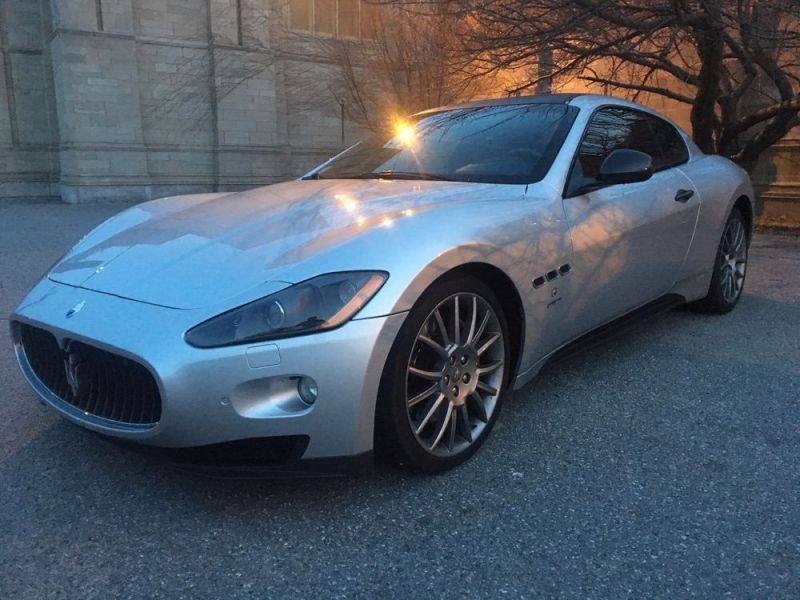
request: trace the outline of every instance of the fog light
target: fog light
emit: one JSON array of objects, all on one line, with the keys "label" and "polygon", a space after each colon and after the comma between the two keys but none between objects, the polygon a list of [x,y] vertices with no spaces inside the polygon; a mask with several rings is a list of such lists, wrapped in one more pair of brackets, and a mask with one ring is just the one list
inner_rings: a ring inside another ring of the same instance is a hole
[{"label": "fog light", "polygon": [[314,404],[318,396],[318,388],[316,382],[309,377],[298,377],[297,389],[300,397],[306,404]]}]

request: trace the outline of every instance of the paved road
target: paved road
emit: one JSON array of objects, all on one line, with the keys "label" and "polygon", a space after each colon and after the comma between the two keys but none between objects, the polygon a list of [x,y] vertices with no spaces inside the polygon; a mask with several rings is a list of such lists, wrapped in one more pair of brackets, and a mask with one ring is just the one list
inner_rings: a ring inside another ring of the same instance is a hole
[{"label": "paved road", "polygon": [[[711,318],[678,310],[658,317],[607,344],[546,368],[538,380],[511,397],[491,438],[473,461],[448,474],[428,478],[384,469],[361,480],[286,482],[207,480],[176,471],[156,461],[111,446],[62,421],[37,403],[13,365],[6,323],[0,323],[0,598],[210,598],[423,596],[427,597],[800,598],[800,244],[797,239],[761,236],[755,241],[746,293],[734,314]],[[4,317],[41,272],[91,226],[120,209],[120,205],[77,207],[51,204],[0,204],[0,312]]]}]

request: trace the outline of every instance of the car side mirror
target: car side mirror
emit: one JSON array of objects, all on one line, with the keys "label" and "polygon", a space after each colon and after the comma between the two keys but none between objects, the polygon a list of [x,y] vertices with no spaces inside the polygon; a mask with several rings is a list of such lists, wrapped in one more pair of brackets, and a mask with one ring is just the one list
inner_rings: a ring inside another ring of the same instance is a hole
[{"label": "car side mirror", "polygon": [[618,149],[613,151],[606,157],[601,166],[597,178],[598,182],[605,184],[621,184],[645,181],[651,178],[653,173],[653,160],[650,155],[636,150],[626,149]]}]

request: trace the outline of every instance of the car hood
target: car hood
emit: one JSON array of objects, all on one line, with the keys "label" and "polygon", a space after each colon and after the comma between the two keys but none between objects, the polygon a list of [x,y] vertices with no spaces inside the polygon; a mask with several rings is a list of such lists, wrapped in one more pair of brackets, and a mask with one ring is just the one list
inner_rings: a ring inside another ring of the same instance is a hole
[{"label": "car hood", "polygon": [[[293,265],[316,259],[398,219],[416,216],[440,206],[467,202],[482,196],[480,189],[486,185],[451,182],[360,180],[310,180],[282,183],[240,193],[194,195],[162,199],[138,205],[117,215],[87,235],[48,275],[53,281],[172,308],[185,309],[215,305],[270,281],[294,283],[290,277]],[[342,270],[332,263],[320,267],[319,272]],[[365,261],[364,268],[376,268],[374,264]]]}]

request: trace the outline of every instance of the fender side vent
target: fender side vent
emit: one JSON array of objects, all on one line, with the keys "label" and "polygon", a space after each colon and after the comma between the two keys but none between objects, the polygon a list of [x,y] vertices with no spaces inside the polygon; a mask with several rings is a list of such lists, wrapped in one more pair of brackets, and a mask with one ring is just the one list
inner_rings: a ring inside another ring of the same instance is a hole
[{"label": "fender side vent", "polygon": [[532,284],[535,289],[541,287],[546,283],[554,280],[561,276],[564,276],[571,271],[571,267],[569,264],[565,264],[556,269],[554,269],[541,276],[536,277],[533,281]]}]

